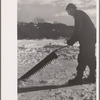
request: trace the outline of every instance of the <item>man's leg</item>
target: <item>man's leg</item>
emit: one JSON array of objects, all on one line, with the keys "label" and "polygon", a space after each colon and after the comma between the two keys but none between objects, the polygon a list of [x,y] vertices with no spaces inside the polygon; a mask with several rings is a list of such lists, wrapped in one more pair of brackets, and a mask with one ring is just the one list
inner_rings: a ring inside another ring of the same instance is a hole
[{"label": "man's leg", "polygon": [[82,79],[83,75],[84,70],[85,72],[86,64],[79,63],[79,66],[78,64],[76,71],[77,69],[77,76],[76,77],[80,79]]},{"label": "man's leg", "polygon": [[71,84],[82,84],[82,81],[83,73],[86,67],[86,64],[80,63],[79,63],[76,70],[77,70],[77,74],[75,78],[71,80],[70,79],[68,83]]}]

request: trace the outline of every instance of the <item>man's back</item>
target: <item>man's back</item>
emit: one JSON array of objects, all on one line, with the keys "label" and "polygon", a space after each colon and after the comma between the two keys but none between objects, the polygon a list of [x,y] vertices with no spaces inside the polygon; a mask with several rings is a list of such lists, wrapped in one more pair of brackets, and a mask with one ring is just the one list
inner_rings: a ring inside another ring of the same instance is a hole
[{"label": "man's back", "polygon": [[75,27],[76,29],[74,30],[78,30],[78,34],[79,42],[82,44],[90,43],[94,43],[95,44],[96,39],[96,35],[95,37],[96,33],[95,35],[96,31],[95,27],[93,23],[89,17],[86,13],[80,10],[76,10],[74,17],[75,19]]}]

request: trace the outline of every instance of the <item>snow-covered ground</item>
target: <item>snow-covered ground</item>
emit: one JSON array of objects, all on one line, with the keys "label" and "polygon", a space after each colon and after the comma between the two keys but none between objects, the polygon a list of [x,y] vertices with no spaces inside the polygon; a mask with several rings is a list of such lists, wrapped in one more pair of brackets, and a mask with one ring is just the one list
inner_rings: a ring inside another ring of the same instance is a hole
[{"label": "snow-covered ground", "polygon": [[[89,85],[85,85],[69,87],[63,87],[63,84],[67,83],[69,79],[71,79],[75,77],[77,64],[77,56],[79,52],[78,46],[80,45],[77,43],[73,46],[68,46],[56,52],[59,57],[48,64],[41,70],[35,74],[30,77],[26,82],[22,82],[20,86],[19,84],[19,88],[20,92],[18,94],[18,100],[96,100],[96,85],[94,84]],[[56,49],[57,49],[66,45],[66,41],[64,39],[54,40],[48,39],[44,39],[42,40],[18,40],[18,78],[24,74],[30,69],[33,67],[49,54],[51,52]],[[59,86],[59,85],[61,85],[60,89]]]}]

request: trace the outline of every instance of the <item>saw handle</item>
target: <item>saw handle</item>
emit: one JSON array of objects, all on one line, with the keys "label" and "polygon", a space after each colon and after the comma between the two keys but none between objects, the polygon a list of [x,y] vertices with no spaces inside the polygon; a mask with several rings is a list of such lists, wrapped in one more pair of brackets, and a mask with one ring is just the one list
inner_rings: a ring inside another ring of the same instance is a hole
[{"label": "saw handle", "polygon": [[55,52],[56,52],[66,47],[71,47],[68,45],[61,47],[55,50]]}]

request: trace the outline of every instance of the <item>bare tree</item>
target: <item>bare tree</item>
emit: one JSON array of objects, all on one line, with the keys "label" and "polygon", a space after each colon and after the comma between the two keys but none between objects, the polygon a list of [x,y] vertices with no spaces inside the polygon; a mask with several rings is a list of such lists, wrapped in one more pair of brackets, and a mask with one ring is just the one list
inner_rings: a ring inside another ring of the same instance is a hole
[{"label": "bare tree", "polygon": [[44,18],[39,17],[35,17],[37,18],[34,18],[33,22],[36,24],[40,23],[44,23],[45,22]]},{"label": "bare tree", "polygon": [[59,24],[59,22],[55,21],[54,20],[54,24]]}]

